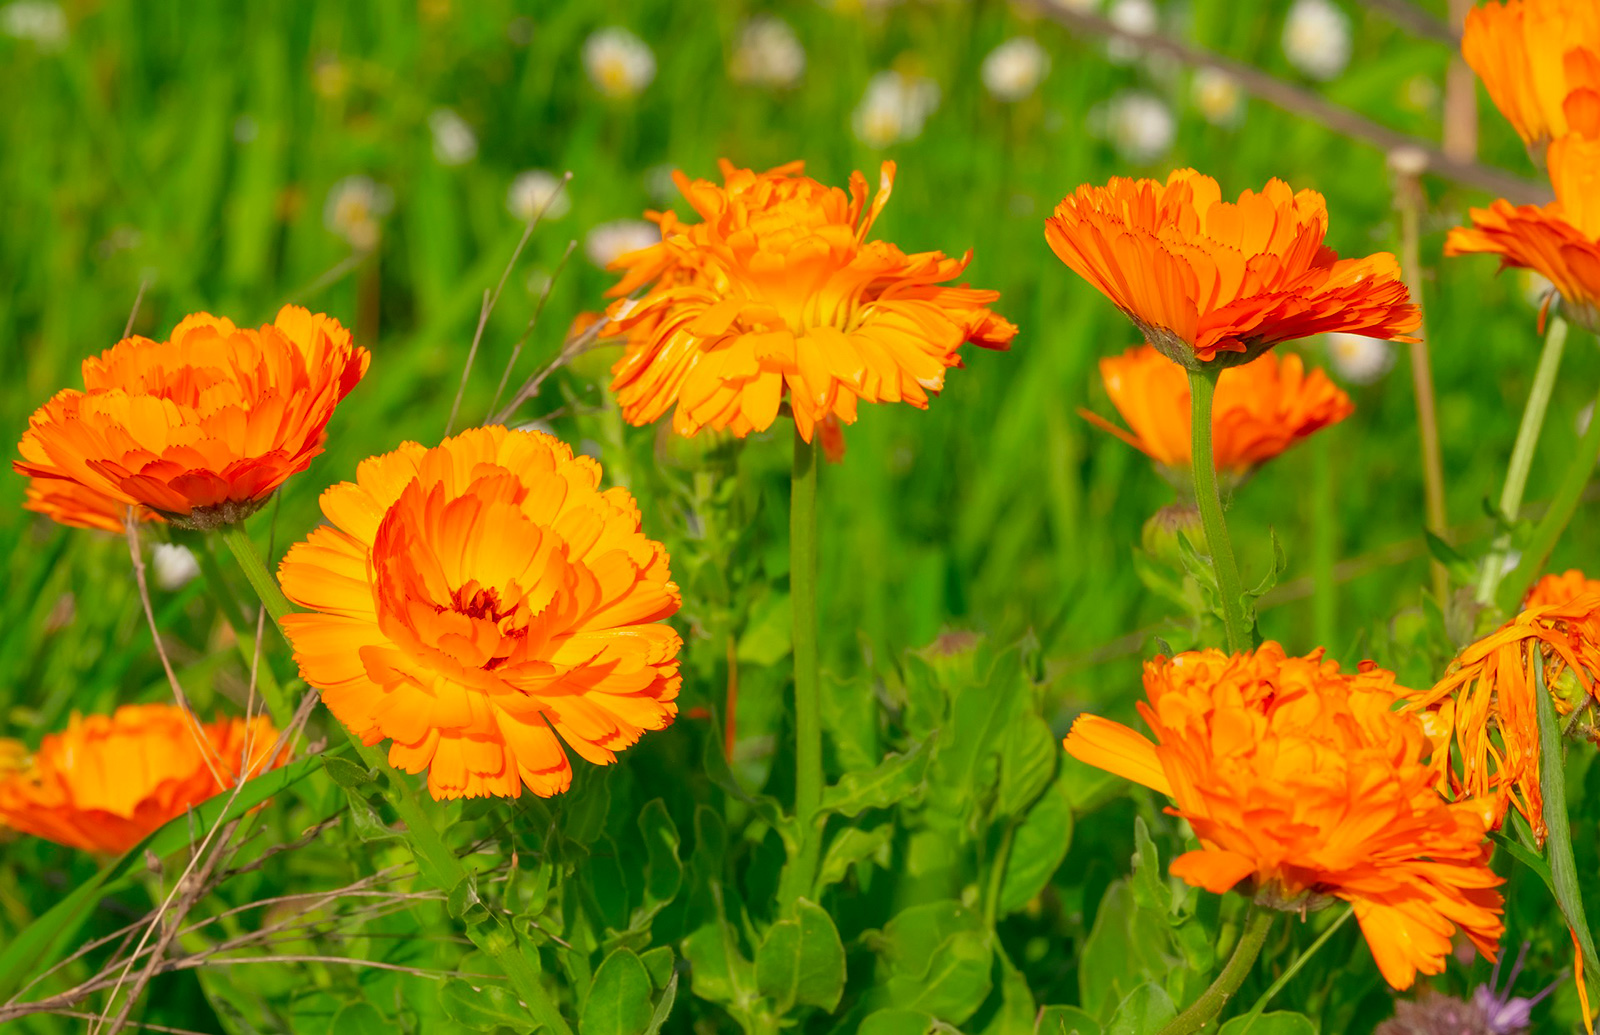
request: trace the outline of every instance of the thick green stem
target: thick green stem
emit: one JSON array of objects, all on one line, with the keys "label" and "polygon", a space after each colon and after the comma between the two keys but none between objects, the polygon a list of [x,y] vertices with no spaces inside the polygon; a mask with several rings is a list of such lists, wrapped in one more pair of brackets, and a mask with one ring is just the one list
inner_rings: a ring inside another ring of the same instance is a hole
[{"label": "thick green stem", "polygon": [[[469,877],[469,871],[441,837],[410,778],[392,768],[380,748],[364,744],[342,724],[338,724],[367,766],[387,775],[388,800],[405,826],[404,836],[424,878],[447,894]],[[536,950],[523,944],[504,917],[492,911],[483,922],[468,925],[467,934],[478,947],[495,960],[537,1024],[545,1027],[554,1035],[571,1035],[571,1030],[540,981]],[[281,631],[281,619],[293,610],[275,580],[271,577],[241,525],[226,526],[220,533]]]},{"label": "thick green stem", "polygon": [[1213,397],[1220,370],[1209,367],[1190,371],[1192,434],[1192,474],[1196,498],[1217,583],[1229,651],[1235,653],[1248,650],[1252,647],[1250,627],[1244,608],[1242,584],[1224,518],[1213,457],[1212,434]]},{"label": "thick green stem", "polygon": [[1572,845],[1566,799],[1566,776],[1564,762],[1564,745],[1553,702],[1544,682],[1544,664],[1534,663],[1536,704],[1540,751],[1539,770],[1543,815],[1547,830],[1545,853],[1550,867],[1554,895],[1564,918],[1576,937],[1583,960],[1586,978],[1592,989],[1600,975],[1600,964],[1586,917]]},{"label": "thick green stem", "polygon": [[[1568,325],[1558,314],[1551,318],[1514,446],[1499,503],[1499,509],[1507,521],[1514,521],[1520,509],[1532,461],[1542,429],[1566,342]],[[1485,560],[1475,599],[1481,605],[1492,604],[1503,575],[1504,559],[1511,545],[1511,535],[1507,533],[1498,536]]]},{"label": "thick green stem", "polygon": [[1244,1023],[1237,1035],[1244,1035],[1253,1027],[1255,1019],[1259,1018],[1269,1003],[1322,947],[1353,916],[1353,906],[1347,906],[1338,918],[1333,921],[1305,951],[1301,953],[1285,972],[1280,976],[1256,1002],[1247,1016],[1249,1020]]},{"label": "thick green stem", "polygon": [[1508,575],[1497,593],[1497,604],[1508,613],[1513,612],[1544,568],[1557,542],[1569,523],[1600,457],[1600,396],[1596,398],[1596,413],[1582,439],[1572,454],[1568,469],[1549,508],[1535,529],[1531,539],[1516,569]]},{"label": "thick green stem", "polygon": [[1160,1030],[1158,1035],[1189,1035],[1202,1029],[1221,1012],[1247,976],[1261,950],[1274,918],[1274,911],[1252,905],[1234,953],[1212,984],[1197,1000]]},{"label": "thick green stem", "polygon": [[229,627],[233,633],[238,652],[248,671],[253,670],[268,711],[279,730],[285,729],[292,718],[293,710],[283,689],[265,658],[257,655],[255,624],[246,620],[218,563],[212,542],[208,539],[193,549],[204,578]]},{"label": "thick green stem", "polygon": [[790,895],[804,893],[811,886],[821,846],[816,819],[821,800],[823,779],[818,646],[817,445],[802,438],[797,428],[794,441],[790,527],[790,585],[793,620],[793,636],[796,761],[795,813],[798,829],[798,852],[793,864],[794,878],[787,883]]}]

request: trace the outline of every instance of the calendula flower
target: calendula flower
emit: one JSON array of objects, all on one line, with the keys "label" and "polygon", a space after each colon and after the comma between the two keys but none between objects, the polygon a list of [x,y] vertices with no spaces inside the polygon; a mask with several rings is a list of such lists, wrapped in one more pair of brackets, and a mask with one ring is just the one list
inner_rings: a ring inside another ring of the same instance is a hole
[{"label": "calendula flower", "polygon": [[1154,161],[1169,151],[1176,137],[1177,122],[1169,106],[1159,96],[1143,91],[1122,91],[1110,99],[1091,121],[1095,128],[1102,131],[1121,157],[1128,161],[1141,164]]},{"label": "calendula flower", "polygon": [[45,736],[28,764],[0,772],[0,824],[65,845],[103,854],[121,854],[172,819],[234,784],[243,770],[249,778],[286,762],[287,752],[272,753],[279,735],[268,718],[226,719],[204,725],[179,707],[165,704],[123,705],[111,715],[72,716],[65,731]]},{"label": "calendula flower", "polygon": [[472,160],[477,154],[479,145],[475,131],[457,112],[447,108],[437,108],[430,114],[428,122],[432,137],[433,152],[436,159],[444,166],[459,166]]},{"label": "calendula flower", "polygon": [[[1238,480],[1314,431],[1346,419],[1355,409],[1349,398],[1318,369],[1307,371],[1299,355],[1267,353],[1250,363],[1223,371],[1216,390],[1213,413],[1213,453],[1217,469]],[[1131,433],[1085,410],[1084,416],[1146,454],[1180,481],[1188,477],[1191,457],[1190,390],[1185,372],[1146,344],[1100,361],[1100,372],[1108,395],[1131,429]]]},{"label": "calendula flower", "polygon": [[1340,332],[1328,335],[1326,345],[1329,359],[1335,373],[1345,381],[1359,385],[1376,383],[1390,370],[1395,361],[1395,349],[1388,341],[1363,335]]},{"label": "calendula flower", "polygon": [[1565,605],[1587,594],[1600,595],[1600,580],[1590,579],[1580,569],[1571,569],[1559,574],[1553,573],[1545,575],[1530,588],[1523,601],[1522,606],[1524,610],[1547,605]]},{"label": "calendula flower", "polygon": [[519,796],[523,786],[544,797],[567,789],[572,771],[563,743],[594,764],[607,764],[648,730],[665,729],[677,712],[679,635],[662,623],[681,603],[664,548],[642,534],[638,506],[624,489],[600,490],[601,466],[547,434],[494,426],[467,431],[429,450],[413,442],[359,464],[356,479],[325,491],[321,507],[330,522],[290,549],[278,571],[285,595],[313,613],[289,615],[283,622],[302,674],[338,718],[369,745],[390,739],[389,761],[407,772],[427,771],[433,797]]},{"label": "calendula flower", "polygon": [[923,75],[907,74],[891,69],[876,73],[869,82],[862,99],[853,113],[852,124],[857,138],[872,147],[881,149],[898,142],[909,141],[919,136],[928,118],[937,110],[941,97],[941,91],[936,81]]},{"label": "calendula flower", "polygon": [[1075,758],[1151,788],[1174,799],[1170,812],[1188,821],[1201,845],[1171,862],[1171,875],[1218,894],[1238,887],[1261,904],[1298,911],[1336,898],[1350,902],[1382,975],[1394,988],[1409,988],[1417,973],[1440,974],[1457,927],[1490,958],[1503,931],[1499,879],[1490,869],[1484,817],[1476,802],[1448,803],[1435,790],[1427,737],[1417,717],[1393,710],[1404,692],[1392,674],[1369,664],[1349,675],[1318,652],[1290,658],[1277,643],[1267,642],[1254,652],[1230,656],[1216,650],[1193,651],[1147,663],[1143,680],[1149,701],[1138,706],[1155,742],[1120,724],[1088,714],[1076,720],[1064,746]]},{"label": "calendula flower", "polygon": [[201,574],[198,558],[186,545],[168,543],[158,543],[152,552],[151,563],[157,585],[165,591],[172,592],[179,590]]},{"label": "calendula flower", "polygon": [[741,29],[729,66],[730,79],[737,83],[781,89],[792,87],[799,81],[806,69],[806,52],[791,26],[781,18],[759,14],[745,22]]},{"label": "calendula flower", "polygon": [[1330,80],[1338,76],[1349,63],[1352,47],[1350,20],[1344,10],[1328,0],[1296,0],[1286,18],[1282,40],[1285,55],[1294,66],[1306,75],[1319,80]]},{"label": "calendula flower", "polygon": [[1505,3],[1492,2],[1472,8],[1466,16],[1461,53],[1484,84],[1493,101],[1530,148],[1535,151],[1571,130],[1573,114],[1600,104],[1600,8],[1590,0],[1511,0]]},{"label": "calendula flower", "polygon": [[[32,477],[26,490],[24,509],[43,514],[62,525],[123,534],[129,505],[79,483],[56,478]],[[160,517],[145,507],[134,507],[140,521],[162,521]]]},{"label": "calendula flower", "polygon": [[1030,37],[1020,36],[1004,41],[987,55],[981,67],[981,77],[987,91],[998,100],[1009,102],[1019,101],[1031,95],[1049,72],[1050,64],[1049,55],[1039,43]]},{"label": "calendula flower", "polygon": [[1192,81],[1192,94],[1195,105],[1207,121],[1217,126],[1233,126],[1238,124],[1244,112],[1245,96],[1243,89],[1234,77],[1224,72],[1210,68],[1200,68],[1195,70]]},{"label": "calendula flower", "polygon": [[1600,735],[1591,717],[1596,697],[1595,674],[1600,672],[1600,594],[1584,588],[1569,596],[1578,581],[1564,576],[1542,580],[1530,595],[1529,606],[1501,628],[1465,648],[1451,664],[1445,676],[1428,691],[1408,693],[1409,708],[1420,712],[1438,745],[1433,760],[1439,784],[1458,798],[1475,798],[1493,802],[1495,827],[1511,807],[1523,814],[1541,845],[1546,834],[1539,770],[1540,747],[1537,721],[1536,680],[1539,665],[1557,713],[1566,718],[1565,726],[1593,739]]},{"label": "calendula flower", "polygon": [[330,189],[324,207],[324,223],[327,229],[341,237],[356,251],[368,251],[377,246],[381,236],[382,220],[393,207],[393,192],[388,186],[378,183],[368,176],[357,174],[338,180]]},{"label": "calendula flower", "polygon": [[592,33],[585,42],[583,49],[584,64],[591,81],[601,93],[609,97],[622,99],[636,97],[652,82],[656,74],[656,60],[650,47],[634,33],[619,27],[608,27]]},{"label": "calendula flower", "polygon": [[1557,200],[1547,204],[1514,206],[1503,198],[1495,201],[1486,209],[1471,209],[1472,226],[1453,228],[1446,239],[1445,255],[1486,253],[1500,256],[1502,268],[1528,268],[1549,279],[1565,301],[1564,312],[1575,322],[1592,331],[1600,331],[1600,97],[1584,130],[1553,140],[1547,150],[1548,170]]},{"label": "calendula flower", "polygon": [[202,313],[184,318],[164,343],[135,336],[82,363],[85,390],[63,390],[32,415],[13,468],[26,476],[70,481],[124,504],[146,506],[175,524],[203,529],[241,520],[260,507],[289,476],[305,469],[323,447],[326,425],[335,407],[364,375],[370,356],[334,318],[286,305],[273,323],[257,330],[238,328],[229,320]]},{"label": "calendula flower", "polygon": [[[710,426],[742,437],[771,426],[786,395],[799,433],[806,441],[830,416],[845,424],[855,422],[858,402],[905,402],[923,409],[943,386],[946,370],[961,363],[958,350],[965,342],[998,349],[1007,347],[1017,329],[987,308],[999,293],[942,284],[962,274],[969,260],[932,252],[908,254],[889,242],[867,240],[872,223],[889,198],[896,166],[885,162],[870,206],[866,178],[855,172],[848,193],[805,176],[798,161],[760,174],[723,163],[724,185],[678,176],[679,189],[703,222],[683,223],[671,212],[650,214],[661,227],[662,243],[616,260],[624,278],[613,288],[608,334],[626,337],[627,350],[615,366],[613,386],[628,422],[649,424],[675,407],[673,427],[688,436]],[[644,289],[636,303],[624,297]]]},{"label": "calendula flower", "polygon": [[1284,181],[1272,179],[1260,194],[1246,189],[1236,204],[1222,201],[1218,182],[1191,169],[1173,171],[1166,182],[1113,178],[1106,187],[1083,186],[1062,201],[1046,225],[1046,239],[1061,260],[1112,300],[1165,356],[1188,368],[1246,362],[1280,342],[1342,330],[1401,341],[1420,324],[1420,311],[1411,303],[1396,261],[1388,252],[1343,261],[1322,243],[1329,223],[1323,196],[1307,189],[1296,193]]}]

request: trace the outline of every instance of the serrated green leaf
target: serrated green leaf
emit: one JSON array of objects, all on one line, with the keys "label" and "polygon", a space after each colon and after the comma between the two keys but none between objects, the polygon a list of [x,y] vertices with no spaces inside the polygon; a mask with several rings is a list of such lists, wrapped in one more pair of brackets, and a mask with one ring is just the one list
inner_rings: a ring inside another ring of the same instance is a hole
[{"label": "serrated green leaf", "polygon": [[816,883],[816,889],[819,893],[824,889],[842,880],[854,865],[875,855],[881,848],[889,843],[894,831],[893,824],[886,823],[874,828],[863,829],[853,826],[842,829],[833,837],[825,852]]},{"label": "serrated green leaf", "polygon": [[1067,782],[1054,779],[1015,829],[1002,880],[999,904],[1002,913],[1010,913],[1022,908],[1043,890],[1062,863],[1070,847],[1073,829],[1073,813]]},{"label": "serrated green leaf", "polygon": [[652,984],[648,970],[631,949],[621,946],[607,955],[595,973],[580,1016],[578,1028],[579,1035],[643,1035],[652,1022],[654,1010],[651,998]]},{"label": "serrated green leaf", "polygon": [[919,744],[904,754],[892,754],[872,770],[847,773],[837,784],[824,789],[819,815],[839,814],[852,819],[870,808],[888,808],[915,797],[921,790],[931,754],[926,744]]},{"label": "serrated green leaf", "polygon": [[475,987],[461,979],[450,978],[441,983],[440,1000],[445,1013],[455,1022],[470,1031],[492,1032],[498,1027],[507,1027],[521,1035],[531,1035],[535,1023],[514,994],[499,986],[490,985]]},{"label": "serrated green leaf", "polygon": [[796,903],[794,918],[782,920],[772,925],[756,951],[755,968],[757,990],[772,1000],[780,1014],[788,1014],[796,1005],[809,1005],[832,1011],[842,996],[846,974],[846,965],[844,948],[831,917],[817,905],[803,898]]}]

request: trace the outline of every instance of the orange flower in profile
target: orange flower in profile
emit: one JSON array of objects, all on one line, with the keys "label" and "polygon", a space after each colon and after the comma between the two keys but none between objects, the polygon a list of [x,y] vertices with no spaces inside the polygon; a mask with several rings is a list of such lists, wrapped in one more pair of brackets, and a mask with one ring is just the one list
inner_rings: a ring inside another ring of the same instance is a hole
[{"label": "orange flower in profile", "polygon": [[103,854],[122,854],[166,823],[235,783],[242,769],[251,777],[285,762],[287,753],[280,751],[268,762],[279,735],[268,718],[226,719],[203,725],[174,704],[124,705],[110,715],[72,716],[65,731],[45,736],[28,764],[0,770],[0,824],[65,845]]},{"label": "orange flower in profile", "polygon": [[[51,478],[34,477],[30,479],[23,508],[43,514],[63,525],[87,529],[99,530],[121,534],[125,529],[125,519],[129,505],[75,482]],[[135,508],[140,520],[161,522],[160,516],[142,506]]]},{"label": "orange flower in profile", "polygon": [[[1348,396],[1319,369],[1307,371],[1299,355],[1268,353],[1247,364],[1223,371],[1216,389],[1213,414],[1213,446],[1216,469],[1239,479],[1313,432],[1346,419],[1355,409]],[[1148,344],[1100,360],[1100,372],[1109,397],[1132,431],[1126,431],[1088,411],[1081,411],[1086,418],[1142,451],[1178,479],[1188,478],[1191,459],[1190,388],[1185,373]]]},{"label": "orange flower in profile", "polygon": [[1252,653],[1231,656],[1212,649],[1149,661],[1143,677],[1149,702],[1138,707],[1156,742],[1120,724],[1088,714],[1076,720],[1064,746],[1073,757],[1151,788],[1175,800],[1170,812],[1187,820],[1202,846],[1173,860],[1171,874],[1220,895],[1243,882],[1258,904],[1299,911],[1334,898],[1349,901],[1384,977],[1394,988],[1409,988],[1417,973],[1440,974],[1457,927],[1490,959],[1504,928],[1483,815],[1474,803],[1449,803],[1438,795],[1426,756],[1430,745],[1418,718],[1391,710],[1404,692],[1391,673],[1369,665],[1347,675],[1318,652],[1289,658],[1278,644],[1269,641]]},{"label": "orange flower in profile", "polygon": [[1470,209],[1473,226],[1452,228],[1445,242],[1445,255],[1488,253],[1500,256],[1502,268],[1529,268],[1550,280],[1562,296],[1567,315],[1584,328],[1600,333],[1600,101],[1584,123],[1584,134],[1574,133],[1558,138],[1548,148],[1548,170],[1557,199],[1549,204],[1514,206],[1504,199],[1495,200],[1488,209]]},{"label": "orange flower in profile", "polygon": [[1296,193],[1283,180],[1270,180],[1261,193],[1246,190],[1236,203],[1222,202],[1218,182],[1189,168],[1171,172],[1166,182],[1114,178],[1104,187],[1085,185],[1061,201],[1046,226],[1045,238],[1060,259],[1115,303],[1163,355],[1186,368],[1246,363],[1278,343],[1323,333],[1346,332],[1400,341],[1420,325],[1420,313],[1410,300],[1396,261],[1388,252],[1344,261],[1323,244],[1329,221],[1323,196],[1307,189]]},{"label": "orange flower in profile", "polygon": [[544,797],[567,789],[572,771],[562,742],[594,764],[606,764],[648,730],[664,729],[676,714],[681,640],[663,621],[681,604],[663,546],[643,535],[639,510],[626,489],[600,490],[601,466],[549,435],[494,426],[467,431],[430,450],[414,443],[360,463],[355,481],[334,485],[322,495],[321,508],[330,522],[290,549],[278,572],[287,597],[316,613],[288,615],[283,624],[306,682],[319,688],[329,709],[369,746],[390,738],[390,763],[411,773],[426,770],[433,797],[519,796],[523,786]]},{"label": "orange flower in profile", "polygon": [[19,446],[23,458],[12,465],[21,474],[70,482],[124,504],[139,504],[184,527],[207,528],[243,519],[259,507],[291,475],[305,469],[322,448],[325,427],[336,405],[365,374],[370,357],[335,319],[286,305],[273,323],[256,330],[236,328],[230,321],[202,313],[182,320],[165,343],[135,336],[82,363],[85,390],[64,390],[35,412]]},{"label": "orange flower in profile", "polygon": [[1515,808],[1528,822],[1541,845],[1546,834],[1539,770],[1540,750],[1535,692],[1539,665],[1554,706],[1569,728],[1600,742],[1591,707],[1599,697],[1594,678],[1600,671],[1600,593],[1586,587],[1580,572],[1569,572],[1563,576],[1546,576],[1532,590],[1529,606],[1501,628],[1463,649],[1434,688],[1407,693],[1409,709],[1421,712],[1437,745],[1433,760],[1439,786],[1459,798],[1475,798],[1494,802],[1493,821],[1498,828],[1508,808]]},{"label": "orange flower in profile", "polygon": [[1573,110],[1586,106],[1600,106],[1600,7],[1591,0],[1510,0],[1476,7],[1467,14],[1462,41],[1463,56],[1483,82],[1492,99],[1529,147],[1537,150],[1570,130]]},{"label": "orange flower in profile", "polygon": [[946,369],[962,365],[958,350],[964,343],[1007,349],[1017,328],[988,309],[999,293],[941,284],[961,275],[971,257],[950,258],[939,252],[905,253],[889,242],[866,240],[872,224],[890,196],[895,164],[884,162],[876,195],[868,205],[868,185],[860,173],[852,174],[849,193],[804,176],[800,161],[760,173],[723,163],[723,186],[677,174],[678,187],[703,222],[686,224],[670,212],[648,214],[661,227],[662,243],[623,256],[611,265],[624,274],[613,290],[608,335],[624,336],[627,350],[614,367],[612,386],[629,423],[652,423],[674,407],[673,428],[686,436],[705,428],[728,429],[740,437],[771,426],[786,396],[799,433],[809,443],[818,424],[831,417],[846,425],[855,422],[858,402],[905,402],[923,409],[943,386]]}]

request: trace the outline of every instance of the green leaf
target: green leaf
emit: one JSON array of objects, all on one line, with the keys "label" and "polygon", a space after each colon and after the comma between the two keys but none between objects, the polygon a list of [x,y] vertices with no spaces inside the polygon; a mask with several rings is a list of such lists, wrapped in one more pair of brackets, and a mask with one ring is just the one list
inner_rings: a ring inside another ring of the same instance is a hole
[{"label": "green leaf", "polygon": [[846,974],[845,952],[837,930],[828,913],[815,904],[803,898],[796,903],[795,918],[780,921],[772,925],[756,952],[755,967],[757,991],[772,999],[780,1014],[787,1014],[797,1005],[815,1006],[831,1012],[842,997]]},{"label": "green leaf", "polygon": [[927,744],[920,744],[904,754],[891,754],[874,769],[848,773],[836,784],[824,789],[819,814],[837,813],[853,819],[868,808],[888,808],[914,797],[922,788],[930,757]]},{"label": "green leaf", "polygon": [[675,956],[671,947],[663,945],[648,950],[640,954],[640,958],[650,975],[653,987],[663,990],[675,975]]},{"label": "green leaf", "polygon": [[1245,591],[1245,602],[1248,608],[1253,606],[1253,601],[1263,596],[1275,586],[1281,576],[1287,569],[1287,558],[1274,529],[1268,529],[1273,554],[1272,565],[1255,588]]},{"label": "green leaf", "polygon": [[1136,817],[1134,825],[1135,839],[1135,853],[1132,860],[1133,874],[1131,884],[1134,900],[1141,908],[1162,912],[1170,911],[1172,899],[1171,892],[1162,875],[1158,850],[1150,836],[1143,817]]},{"label": "green leaf", "polygon": [[1447,569],[1453,582],[1464,585],[1474,585],[1479,575],[1477,564],[1462,554],[1431,530],[1423,529],[1429,554]]},{"label": "green leaf", "polygon": [[654,1012],[651,999],[652,983],[648,970],[632,950],[622,947],[614,950],[606,957],[595,973],[580,1016],[578,1028],[579,1035],[642,1035],[650,1027]]},{"label": "green leaf", "polygon": [[926,1035],[933,1030],[936,1021],[933,1016],[925,1012],[901,1009],[879,1010],[865,1018],[858,1031],[858,1035]]},{"label": "green leaf", "polygon": [[388,1020],[373,1006],[364,1002],[348,1004],[340,1009],[331,1022],[327,1030],[328,1035],[392,1035],[395,1027],[394,1023]]},{"label": "green leaf", "polygon": [[1020,716],[1009,726],[1001,756],[1000,780],[996,805],[997,815],[1005,816],[1019,815],[1033,803],[1049,784],[1057,768],[1058,757],[1063,753],[1049,725],[1037,715],[1028,713]]},{"label": "green leaf", "polygon": [[1222,1025],[1219,1035],[1317,1035],[1316,1026],[1307,1018],[1301,1014],[1289,1012],[1273,1012],[1257,1015],[1247,1015],[1234,1018]]},{"label": "green leaf", "polygon": [[1103,1030],[1100,1024],[1078,1007],[1053,1005],[1044,1007],[1039,1014],[1035,1029],[1036,1035],[1102,1035]]},{"label": "green leaf", "polygon": [[530,1035],[534,1028],[534,1022],[515,995],[503,987],[491,985],[475,987],[461,979],[449,978],[444,981],[440,989],[440,1001],[447,1015],[458,1024],[471,1031],[493,1032],[497,1027],[507,1027],[521,1035]]},{"label": "green leaf", "polygon": [[670,979],[667,983],[644,1035],[657,1035],[670,1016],[672,1008],[675,1002],[679,980],[678,974],[673,972]]},{"label": "green leaf", "polygon": [[873,856],[890,841],[894,831],[893,824],[885,823],[873,828],[863,829],[853,826],[842,829],[830,842],[823,858],[816,883],[816,891],[820,892],[843,879],[854,865]]},{"label": "green leaf", "polygon": [[764,666],[774,665],[790,653],[793,624],[791,599],[787,593],[769,592],[752,607],[750,618],[736,648],[736,658],[739,662]]},{"label": "green leaf", "polygon": [[980,1007],[992,988],[992,937],[977,915],[951,899],[911,907],[898,913],[874,941],[890,973],[886,981],[880,980],[878,996],[884,1006],[929,1013],[950,1024],[960,1025]]},{"label": "green leaf", "polygon": [[937,764],[942,784],[958,791],[969,800],[976,798],[993,786],[998,767],[995,755],[1000,749],[1003,735],[1024,696],[1025,682],[1021,667],[1020,651],[1013,649],[1004,653],[993,663],[987,679],[981,684],[970,684],[960,688],[953,696],[951,714],[945,733],[941,735]]},{"label": "green leaf", "polygon": [[1105,1035],[1156,1035],[1160,1028],[1176,1016],[1177,1010],[1168,993],[1158,984],[1151,982],[1138,987],[1122,1001],[1105,1030]]},{"label": "green leaf", "polygon": [[1073,812],[1066,781],[1054,780],[1016,828],[1002,879],[999,906],[1002,913],[1010,913],[1022,908],[1042,891],[1060,866],[1070,847],[1073,829]]},{"label": "green leaf", "polygon": [[648,803],[639,815],[638,825],[646,846],[647,854],[643,901],[641,909],[642,917],[635,915],[634,926],[640,926],[641,920],[652,917],[677,896],[682,885],[683,867],[678,854],[680,839],[678,831],[662,799],[658,798]]},{"label": "green leaf", "polygon": [[1173,943],[1171,921],[1164,915],[1137,906],[1128,880],[1111,883],[1099,904],[1093,928],[1079,956],[1079,998],[1081,1007],[1093,1017],[1109,1019],[1120,1002],[1143,983],[1163,981],[1182,957]]},{"label": "green leaf", "polygon": [[1566,924],[1573,933],[1587,969],[1586,982],[1592,991],[1600,980],[1600,964],[1585,913],[1573,851],[1566,795],[1565,747],[1551,696],[1545,684],[1544,665],[1536,663],[1534,689],[1540,750],[1540,780],[1547,831],[1545,854],[1553,881],[1554,895]]},{"label": "green leaf", "polygon": [[447,894],[447,910],[450,916],[463,922],[470,926],[481,923],[489,918],[489,912],[478,894],[474,875],[468,873]]},{"label": "green leaf", "polygon": [[378,775],[371,770],[336,755],[323,755],[322,760],[323,768],[335,783],[348,790],[356,790],[375,781]]}]

